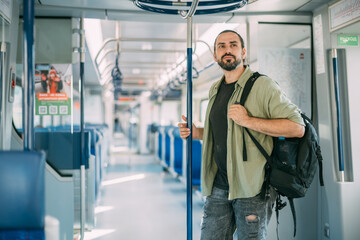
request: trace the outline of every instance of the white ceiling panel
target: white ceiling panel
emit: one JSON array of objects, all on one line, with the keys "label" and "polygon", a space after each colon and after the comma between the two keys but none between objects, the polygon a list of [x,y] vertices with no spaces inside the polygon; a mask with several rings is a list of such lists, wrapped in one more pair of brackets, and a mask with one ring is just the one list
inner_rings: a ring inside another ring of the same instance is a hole
[{"label": "white ceiling panel", "polygon": [[256,12],[260,12],[281,11],[294,11],[312,1],[310,0],[292,0],[288,1],[280,0],[259,0],[251,4],[247,5],[241,9],[240,9],[236,11],[243,12],[252,11]]},{"label": "white ceiling panel", "polygon": [[46,5],[56,6],[69,7],[84,7],[92,9],[116,9],[123,10],[121,9],[132,10],[138,10],[138,8],[131,2],[133,1],[125,0],[100,0],[102,1],[96,0],[60,0],[62,1],[56,0],[41,0],[41,4]]},{"label": "white ceiling panel", "polygon": [[[79,17],[83,16],[87,18],[101,19],[101,34],[103,40],[119,37],[129,41],[120,41],[120,49],[119,66],[124,77],[123,84],[125,89],[146,89],[148,82],[159,82],[161,74],[165,74],[184,58],[186,51],[186,42],[177,43],[169,41],[165,42],[156,41],[153,39],[175,39],[186,40],[187,34],[186,20],[177,15],[164,15],[147,12],[136,7],[131,0],[42,0],[36,2],[36,16],[60,16]],[[253,21],[276,22],[292,22],[311,23],[313,9],[330,1],[328,0],[257,0],[237,11],[226,13],[207,15],[194,16],[193,21],[195,25],[195,36],[199,37],[204,35],[210,28],[214,30],[213,23],[229,23],[242,24]],[[102,73],[105,79],[110,78],[111,70],[114,66],[117,55],[115,41],[104,46],[103,52],[113,51],[104,57],[107,67],[106,71]],[[212,61],[212,53],[206,48],[200,60],[194,61],[194,66],[201,69]],[[86,65],[87,69],[91,69],[86,77],[91,84],[95,84],[96,74],[95,70],[90,68],[94,66],[87,53]],[[216,75],[218,71],[216,65],[210,69],[201,73],[201,78],[195,81],[203,81]],[[280,30],[275,27],[270,34],[282,34]],[[209,36],[207,41],[212,49],[213,35]],[[120,27],[119,36],[116,35],[117,20]],[[297,41],[295,39],[284,39],[284,43]],[[201,43],[196,50],[200,53]],[[139,81],[146,83],[138,85]]]}]

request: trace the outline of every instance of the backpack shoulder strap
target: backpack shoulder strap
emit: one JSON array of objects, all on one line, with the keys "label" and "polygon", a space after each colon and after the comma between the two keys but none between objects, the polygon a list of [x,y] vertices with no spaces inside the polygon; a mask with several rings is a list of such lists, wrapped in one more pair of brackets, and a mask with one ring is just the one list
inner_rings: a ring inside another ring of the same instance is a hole
[{"label": "backpack shoulder strap", "polygon": [[[285,207],[287,205],[286,202],[283,202],[279,193],[276,199],[276,205],[275,210],[276,214],[277,228],[276,230],[277,234],[277,239],[279,239],[278,233],[279,217],[279,211]],[[287,197],[288,201],[290,204],[290,208],[292,213],[294,226],[294,238],[296,235],[296,213],[293,198],[291,198]]]},{"label": "backpack shoulder strap", "polygon": [[[254,72],[252,76],[248,79],[244,87],[243,91],[241,95],[240,102],[236,103],[242,105],[243,107],[251,90],[256,80],[262,75],[257,72]],[[244,135],[244,131],[243,134],[243,161],[247,161],[247,156],[245,140]],[[246,128],[245,129],[248,131]]]},{"label": "backpack shoulder strap", "polygon": [[240,101],[240,105],[244,106],[245,102],[246,101],[249,94],[256,80],[262,75],[257,72],[254,72],[252,76],[249,78],[244,87],[243,93],[242,93]]},{"label": "backpack shoulder strap", "polygon": [[293,235],[295,238],[296,234],[296,213],[294,204],[293,199],[294,198],[288,198],[288,200],[290,204],[291,211],[293,216],[294,228],[294,235]]},{"label": "backpack shoulder strap", "polygon": [[250,132],[246,127],[245,129],[246,131],[258,149],[269,163],[271,161],[271,157],[268,155],[266,151],[256,139]]}]

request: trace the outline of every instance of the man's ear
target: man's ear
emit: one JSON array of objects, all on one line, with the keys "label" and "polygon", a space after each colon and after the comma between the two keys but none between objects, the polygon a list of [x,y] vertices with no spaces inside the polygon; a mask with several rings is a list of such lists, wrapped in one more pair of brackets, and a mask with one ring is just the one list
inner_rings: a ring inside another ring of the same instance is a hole
[{"label": "man's ear", "polygon": [[242,57],[244,61],[246,58],[246,48],[243,48],[242,51]]},{"label": "man's ear", "polygon": [[217,62],[215,50],[213,56],[216,63],[216,60]]}]

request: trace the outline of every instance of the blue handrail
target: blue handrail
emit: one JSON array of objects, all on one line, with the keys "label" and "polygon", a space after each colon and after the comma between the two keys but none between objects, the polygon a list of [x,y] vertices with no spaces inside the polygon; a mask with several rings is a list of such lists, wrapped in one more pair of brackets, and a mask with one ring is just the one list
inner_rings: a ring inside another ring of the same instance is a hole
[{"label": "blue handrail", "polygon": [[23,36],[23,65],[24,81],[25,85],[23,88],[23,126],[24,132],[23,137],[24,141],[23,142],[24,150],[34,150],[34,98],[35,93],[34,70],[35,69],[34,62],[34,21],[34,0],[23,0],[23,17],[24,21],[23,28],[24,33]]},{"label": "blue handrail", "polygon": [[333,72],[334,78],[335,98],[336,103],[337,119],[337,134],[338,142],[337,140],[338,148],[338,152],[339,170],[341,174],[341,180],[343,183],[344,179],[344,162],[342,132],[342,127],[341,108],[340,99],[339,82],[338,65],[337,54],[336,49],[332,49]]},{"label": "blue handrail", "polygon": [[192,17],[187,19],[187,27],[188,31],[187,36],[187,126],[190,130],[190,134],[187,140],[187,240],[192,240],[192,133],[192,76]]},{"label": "blue handrail", "polygon": [[[145,4],[149,4],[167,6],[191,6],[192,2],[193,1],[184,2],[174,1],[170,1],[152,0],[138,0],[138,2]],[[199,7],[204,6],[215,6],[227,4],[233,4],[234,2],[238,3],[240,1],[228,0],[216,0],[212,1],[199,1],[198,5]]]}]

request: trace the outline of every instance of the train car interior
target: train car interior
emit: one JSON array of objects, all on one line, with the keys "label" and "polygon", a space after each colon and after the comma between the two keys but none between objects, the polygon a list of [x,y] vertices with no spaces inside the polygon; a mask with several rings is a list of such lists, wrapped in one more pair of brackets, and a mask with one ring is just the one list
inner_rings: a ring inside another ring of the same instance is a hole
[{"label": "train car interior", "polygon": [[[210,151],[202,139],[183,138],[179,124],[186,118],[190,129],[207,129],[211,98],[208,91],[225,75],[216,55],[216,39],[223,30],[235,31],[243,37],[244,65],[275,81],[282,94],[310,118],[316,132],[322,155],[322,169],[316,173],[305,197],[294,198],[296,217],[287,198],[283,197],[286,206],[278,212],[273,209],[266,236],[247,239],[355,240],[360,238],[360,229],[356,220],[360,212],[360,108],[360,66],[360,0],[166,0],[61,0],[0,0],[0,240],[24,239],[71,240],[141,240],[183,240],[202,239],[205,202],[203,175],[205,151]],[[234,229],[231,239],[241,239],[240,229]],[[322,177],[325,185],[319,185]]]}]

